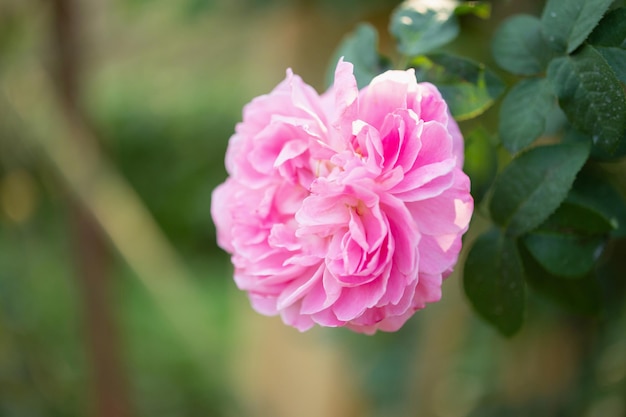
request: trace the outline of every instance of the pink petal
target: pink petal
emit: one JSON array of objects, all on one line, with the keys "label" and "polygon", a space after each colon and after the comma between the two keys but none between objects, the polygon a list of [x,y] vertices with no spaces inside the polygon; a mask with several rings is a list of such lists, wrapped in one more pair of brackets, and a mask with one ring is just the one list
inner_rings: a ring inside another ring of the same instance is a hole
[{"label": "pink petal", "polygon": [[439,235],[435,236],[429,235],[422,235],[419,246],[420,258],[419,271],[428,274],[441,274],[456,263],[460,249],[461,243],[460,235],[453,234],[451,235]]},{"label": "pink petal", "polygon": [[277,300],[277,308],[280,310],[284,309],[292,304],[304,296],[317,282],[321,280],[323,269],[318,267],[311,276],[303,276],[295,280],[284,289]]},{"label": "pink petal", "polygon": [[[328,299],[322,280],[318,280],[303,297],[301,307],[301,314],[305,314],[310,315],[321,311],[327,308],[329,304],[327,302]],[[319,268],[324,268],[323,264]]]},{"label": "pink petal", "polygon": [[418,229],[422,232],[430,235],[456,233],[462,233],[467,229],[473,210],[473,200],[469,192],[469,180],[465,174],[459,170],[455,170],[453,184],[446,192],[435,197],[414,202],[407,203],[407,207],[418,225]]},{"label": "pink petal", "polygon": [[415,163],[417,157],[421,150],[422,144],[420,139],[423,129],[423,123],[417,119],[417,117],[413,111],[400,109],[386,117],[381,129],[381,133],[384,146],[384,164],[387,169],[391,169],[398,166],[402,167],[405,172],[409,171]]},{"label": "pink petal", "polygon": [[423,308],[427,303],[431,303],[439,301],[442,295],[441,287],[442,283],[442,276],[439,274],[420,273],[420,279],[415,291],[414,302],[414,308]]},{"label": "pink petal", "polygon": [[418,156],[415,161],[415,168],[420,167],[453,158],[452,149],[452,138],[445,126],[440,123],[431,121],[423,124],[423,128],[420,135],[421,147]]},{"label": "pink petal", "polygon": [[313,327],[315,323],[310,316],[300,314],[298,305],[291,305],[286,308],[279,311],[282,319],[284,323],[297,329],[302,332],[306,331]]},{"label": "pink petal", "polygon": [[352,133],[352,127],[353,121],[357,119],[358,109],[358,90],[356,80],[353,74],[353,66],[350,62],[345,62],[342,56],[338,63],[335,72],[333,87],[329,93],[334,95],[333,119],[332,124],[341,134],[344,140],[349,140]]},{"label": "pink petal", "polygon": [[385,292],[386,283],[382,280],[376,280],[359,286],[343,288],[341,295],[333,305],[332,309],[338,320],[349,321],[354,319],[362,314],[366,309],[375,305]]},{"label": "pink petal", "polygon": [[406,71],[388,71],[374,78],[370,84],[361,91],[359,115],[362,120],[374,126],[381,126],[386,115],[392,113],[398,109],[406,109],[409,97],[414,97],[418,89],[414,71],[411,69]]},{"label": "pink petal", "polygon": [[395,267],[403,274],[408,275],[417,270],[418,254],[417,248],[420,238],[420,234],[413,219],[403,203],[397,199],[392,197],[388,197],[380,204],[386,214],[388,222],[388,226],[392,239],[390,243],[393,254],[393,262]]},{"label": "pink petal", "polygon": [[337,327],[346,325],[346,322],[339,320],[333,312],[331,308],[327,308],[327,309],[317,312],[311,315],[312,320],[318,324],[322,326],[331,327]]},{"label": "pink petal", "polygon": [[454,268],[460,249],[462,235],[467,229],[473,209],[468,177],[460,170],[463,164],[463,138],[442,97],[433,85],[416,82],[414,71],[389,71],[377,77],[362,92],[357,90],[352,65],[341,59],[337,66],[333,85],[322,97],[289,70],[285,79],[270,93],[252,100],[244,109],[242,122],[237,125],[226,155],[226,167],[230,177],[212,193],[211,215],[216,223],[218,244],[231,253],[235,283],[249,294],[253,308],[266,315],[279,314],[285,323],[303,331],[317,324],[330,327],[345,326],[362,333],[397,330],[417,310],[441,297],[441,281]]},{"label": "pink petal", "polygon": [[454,119],[450,114],[449,116],[447,128],[452,138],[453,155],[456,157],[457,165],[458,168],[462,168],[464,164],[464,140],[461,132],[458,125]]},{"label": "pink petal", "polygon": [[419,103],[420,111],[419,109],[420,118],[425,121],[437,121],[445,125],[447,125],[449,114],[448,107],[437,88],[433,85],[426,82],[419,83],[420,91]]},{"label": "pink petal", "polygon": [[228,179],[226,182],[216,187],[212,193],[211,202],[211,215],[216,226],[217,240],[219,246],[228,252],[232,253],[234,249],[232,243],[232,235],[231,231],[232,227],[232,218],[229,204],[232,200],[231,197],[234,185],[232,179]]},{"label": "pink petal", "polygon": [[269,316],[277,315],[278,311],[276,307],[276,296],[269,296],[256,293],[250,292],[249,297],[251,304],[254,309],[261,314]]}]

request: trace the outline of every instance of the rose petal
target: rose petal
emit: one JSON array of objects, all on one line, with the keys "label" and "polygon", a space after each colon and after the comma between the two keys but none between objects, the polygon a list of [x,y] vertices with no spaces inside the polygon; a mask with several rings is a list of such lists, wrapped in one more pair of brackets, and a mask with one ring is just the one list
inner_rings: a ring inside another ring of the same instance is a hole
[{"label": "rose petal", "polygon": [[248,293],[254,309],[265,315],[280,315],[285,323],[303,331],[316,324],[332,327],[344,326],[361,333],[372,334],[378,330],[395,331],[418,310],[441,298],[441,282],[452,270],[458,258],[463,234],[467,230],[473,209],[468,177],[460,170],[463,164],[463,140],[457,125],[436,88],[427,83],[418,84],[413,70],[389,71],[374,78],[368,87],[358,92],[351,63],[338,62],[333,85],[322,97],[289,70],[285,79],[269,94],[254,99],[244,107],[243,118],[230,140],[225,162],[229,178],[212,193],[211,214],[216,224],[218,244],[231,254],[236,285]]}]

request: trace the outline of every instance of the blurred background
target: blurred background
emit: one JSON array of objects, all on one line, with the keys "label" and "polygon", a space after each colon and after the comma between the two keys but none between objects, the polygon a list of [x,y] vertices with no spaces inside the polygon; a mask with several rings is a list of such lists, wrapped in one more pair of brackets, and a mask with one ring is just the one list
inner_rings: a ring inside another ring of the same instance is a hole
[{"label": "blurred background", "polygon": [[[350,417],[355,416],[563,416],[626,417],[626,317],[623,303],[618,301],[607,316],[589,318],[568,314],[542,299],[531,296],[527,324],[513,339],[504,339],[474,315],[461,291],[460,266],[444,285],[443,300],[418,313],[400,332],[369,337],[338,329],[315,329],[303,334],[251,311],[245,294],[236,290],[228,257],[217,246],[210,212],[211,190],[226,178],[222,158],[244,103],[276,86],[288,66],[321,92],[335,46],[362,20],[379,28],[382,50],[393,57],[393,43],[385,29],[397,0],[178,0],[0,0],[0,417],[9,416],[150,416]],[[463,16],[461,37],[449,47],[495,68],[489,54],[489,35],[504,17],[521,12],[538,14],[544,2],[536,1],[494,1],[491,20]],[[480,170],[482,153],[475,148],[467,163],[475,168],[475,193],[486,187]],[[481,125],[486,131],[496,132],[497,106],[464,130]],[[487,226],[478,213],[466,238],[470,240]]]}]

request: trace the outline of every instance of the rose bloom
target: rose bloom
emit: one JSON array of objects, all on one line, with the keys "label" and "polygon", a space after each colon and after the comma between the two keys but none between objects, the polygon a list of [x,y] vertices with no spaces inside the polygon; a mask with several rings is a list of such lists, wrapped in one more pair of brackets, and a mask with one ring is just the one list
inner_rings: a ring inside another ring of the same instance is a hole
[{"label": "rose bloom", "polygon": [[218,244],[232,255],[235,282],[239,288],[247,292],[254,310],[266,315],[280,315],[285,323],[303,331],[317,324],[332,327],[345,326],[357,332],[372,334],[377,330],[392,331],[399,329],[414,312],[441,298],[442,279],[449,275],[458,259],[462,235],[467,229],[473,209],[469,178],[463,173],[463,138],[438,90],[429,83],[417,83],[413,70],[384,72],[359,92],[351,64],[340,59],[336,69],[334,85],[322,96],[288,69],[286,78],[271,93],[253,99],[243,110],[243,120],[230,140],[226,156],[227,180],[213,191],[211,212],[217,229]]}]

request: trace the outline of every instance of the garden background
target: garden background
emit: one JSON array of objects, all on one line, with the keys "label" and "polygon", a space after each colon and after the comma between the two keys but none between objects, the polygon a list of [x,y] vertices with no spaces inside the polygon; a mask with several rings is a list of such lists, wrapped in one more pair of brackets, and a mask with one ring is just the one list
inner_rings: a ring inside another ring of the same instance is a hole
[{"label": "garden background", "polygon": [[[236,290],[228,257],[217,247],[210,212],[211,189],[224,180],[223,154],[245,102],[272,89],[284,77],[287,66],[321,92],[338,43],[363,20],[379,28],[381,50],[393,56],[394,44],[387,31],[390,14],[399,1],[161,0],[70,1],[0,0],[0,416],[248,416],[252,417],[363,416],[563,416],[618,417],[626,415],[626,309],[618,303],[611,321],[569,313],[533,294],[523,330],[512,338],[504,338],[473,313],[461,287],[464,252],[454,274],[444,283],[442,300],[417,313],[402,330],[394,334],[356,335],[344,329],[315,329],[302,334],[275,319],[254,314],[244,293]],[[485,63],[498,72],[490,52],[490,37],[503,19],[515,13],[541,14],[543,1],[496,0],[488,20],[463,15],[460,36],[446,48]],[[465,133],[479,123],[487,130],[496,131],[498,102],[479,119],[460,124]],[[609,164],[623,196],[626,185],[623,162]],[[476,214],[465,242],[471,242],[489,223]],[[466,164],[480,167],[485,152],[474,149]],[[624,278],[626,264],[610,265]],[[623,238],[611,250],[625,251]],[[480,168],[472,179],[480,187]]]}]

